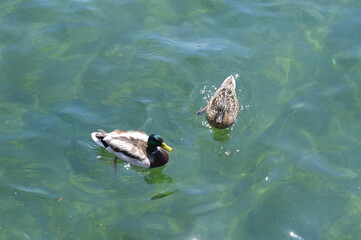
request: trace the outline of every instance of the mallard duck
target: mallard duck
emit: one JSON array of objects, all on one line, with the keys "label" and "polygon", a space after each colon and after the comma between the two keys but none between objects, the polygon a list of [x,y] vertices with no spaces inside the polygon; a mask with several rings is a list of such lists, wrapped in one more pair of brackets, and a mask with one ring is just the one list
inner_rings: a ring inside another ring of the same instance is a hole
[{"label": "mallard duck", "polygon": [[169,151],[173,151],[173,149],[167,145],[159,135],[155,134],[148,136],[145,132],[137,130],[125,131],[119,130],[117,129],[109,133],[107,133],[100,129],[96,132],[91,133],[92,139],[100,146],[105,148],[109,152],[113,154],[118,158],[123,160],[133,165],[138,166],[144,168],[153,168],[162,166],[167,163],[169,158],[167,153],[163,149]]},{"label": "mallard duck", "polygon": [[235,90],[236,86],[236,82],[232,74],[226,78],[219,89],[215,93],[206,106],[201,110],[196,113],[200,115],[206,112],[206,118],[209,123],[213,126],[217,128],[222,129],[230,127],[236,120],[239,110],[239,105],[237,97]]}]

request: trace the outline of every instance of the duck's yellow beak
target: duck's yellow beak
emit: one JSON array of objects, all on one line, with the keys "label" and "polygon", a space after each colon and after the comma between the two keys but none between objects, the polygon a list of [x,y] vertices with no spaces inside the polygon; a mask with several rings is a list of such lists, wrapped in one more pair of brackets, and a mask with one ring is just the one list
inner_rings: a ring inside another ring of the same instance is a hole
[{"label": "duck's yellow beak", "polygon": [[173,148],[172,148],[165,143],[163,142],[161,146],[162,148],[166,150],[171,152],[172,150],[173,152]]}]

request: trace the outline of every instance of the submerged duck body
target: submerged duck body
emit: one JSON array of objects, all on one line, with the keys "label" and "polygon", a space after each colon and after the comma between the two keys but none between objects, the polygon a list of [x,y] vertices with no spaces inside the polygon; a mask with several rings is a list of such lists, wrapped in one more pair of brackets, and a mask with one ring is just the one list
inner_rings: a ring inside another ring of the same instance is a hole
[{"label": "submerged duck body", "polygon": [[235,90],[236,86],[236,82],[232,74],[226,78],[219,89],[215,93],[208,103],[206,107],[196,113],[200,115],[206,112],[206,118],[210,125],[216,128],[223,129],[227,128],[233,125],[236,120],[239,110],[239,104]]},{"label": "submerged duck body", "polygon": [[145,132],[137,130],[125,131],[119,130],[117,129],[109,133],[108,133],[100,129],[98,131],[90,134],[95,143],[104,148],[109,152],[113,154],[118,158],[123,160],[133,165],[144,168],[152,168],[159,167],[164,165],[168,162],[169,158],[167,153],[163,149],[169,151],[173,151],[173,149],[167,145],[159,135],[155,134],[148,136]]}]

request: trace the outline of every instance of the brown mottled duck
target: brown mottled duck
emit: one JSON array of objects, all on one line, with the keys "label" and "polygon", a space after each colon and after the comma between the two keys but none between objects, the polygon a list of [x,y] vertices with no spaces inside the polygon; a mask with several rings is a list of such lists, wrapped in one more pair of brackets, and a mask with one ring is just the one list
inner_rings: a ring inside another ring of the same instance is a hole
[{"label": "brown mottled duck", "polygon": [[227,128],[233,125],[236,120],[239,110],[239,104],[235,90],[236,86],[236,82],[234,77],[231,75],[226,78],[220,87],[215,93],[208,103],[203,109],[197,112],[198,116],[206,112],[206,118],[210,125],[216,128],[223,129]]}]

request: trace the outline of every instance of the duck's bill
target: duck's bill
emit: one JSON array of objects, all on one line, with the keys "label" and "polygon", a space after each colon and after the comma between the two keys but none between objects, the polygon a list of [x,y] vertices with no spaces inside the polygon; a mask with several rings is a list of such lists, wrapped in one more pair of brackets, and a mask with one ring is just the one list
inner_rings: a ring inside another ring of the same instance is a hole
[{"label": "duck's bill", "polygon": [[161,146],[162,148],[166,150],[171,152],[172,150],[173,152],[173,148],[172,148],[163,142]]}]

